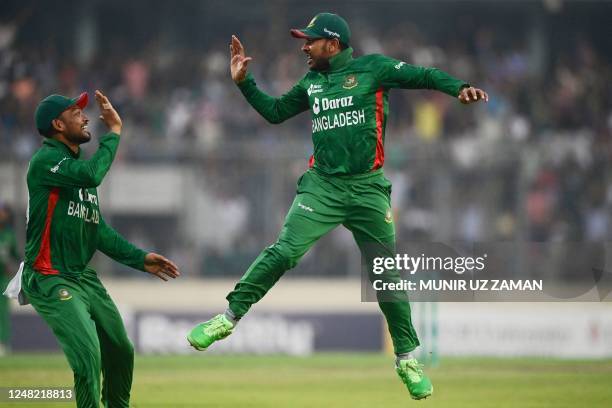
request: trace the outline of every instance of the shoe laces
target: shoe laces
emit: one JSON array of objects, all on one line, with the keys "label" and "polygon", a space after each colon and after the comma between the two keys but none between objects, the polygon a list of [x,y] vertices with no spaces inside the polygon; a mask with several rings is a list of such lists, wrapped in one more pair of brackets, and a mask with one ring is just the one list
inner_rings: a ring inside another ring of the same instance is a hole
[{"label": "shoe laces", "polygon": [[424,364],[418,362],[414,364],[409,364],[407,365],[411,368],[421,377],[423,376],[423,372]]},{"label": "shoe laces", "polygon": [[210,334],[208,335],[217,336],[224,335],[229,330],[225,327],[224,323],[221,318],[217,318],[219,319],[214,319],[204,330]]},{"label": "shoe laces", "polygon": [[424,375],[423,370],[424,364],[419,363],[416,359],[412,360],[408,360],[404,367],[403,371],[404,375],[408,377],[412,382],[417,382],[421,380]]}]

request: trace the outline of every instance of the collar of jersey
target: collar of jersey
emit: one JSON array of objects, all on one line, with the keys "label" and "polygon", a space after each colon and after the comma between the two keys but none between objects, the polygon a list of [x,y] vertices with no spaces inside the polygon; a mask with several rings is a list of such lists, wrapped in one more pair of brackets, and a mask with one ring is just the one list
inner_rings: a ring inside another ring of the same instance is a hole
[{"label": "collar of jersey", "polygon": [[81,153],[81,150],[79,149],[78,153],[74,153],[69,147],[60,141],[54,139],[48,138],[47,138],[43,141],[43,145],[44,144],[58,148],[62,149],[73,157],[75,158],[79,158]]},{"label": "collar of jersey", "polygon": [[343,68],[353,59],[352,57],[353,49],[349,47],[331,58],[330,57],[329,63],[330,65],[329,72],[337,71]]}]

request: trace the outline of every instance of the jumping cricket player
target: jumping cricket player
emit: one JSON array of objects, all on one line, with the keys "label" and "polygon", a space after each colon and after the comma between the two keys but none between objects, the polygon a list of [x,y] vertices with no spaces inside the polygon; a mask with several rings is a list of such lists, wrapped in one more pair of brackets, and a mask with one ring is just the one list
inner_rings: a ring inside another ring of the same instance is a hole
[{"label": "jumping cricket player", "polygon": [[[368,55],[353,59],[348,25],[339,15],[320,12],[305,29],[291,29],[292,36],[306,40],[301,49],[306,55],[309,72],[288,92],[279,98],[272,97],[259,90],[252,75],[246,71],[250,60],[238,38],[234,35],[230,44],[231,58],[231,76],[248,102],[270,123],[280,123],[306,110],[311,110],[314,153],[310,159],[309,168],[297,183],[297,195],[288,213],[277,241],[258,256],[227,298],[229,306],[224,313],[196,326],[186,338],[197,350],[204,350],[217,340],[227,337],[253,304],[260,300],[284,273],[295,266],[300,259],[318,239],[340,224],[346,226],[352,233],[364,257],[370,265],[374,256],[394,257],[395,251],[395,233],[390,204],[391,183],[383,175],[385,129],[388,113],[388,93],[392,88],[415,89],[434,89],[455,97],[462,103],[466,104],[489,99],[486,93],[437,69],[414,66],[382,55]],[[401,296],[391,301],[379,301],[379,305],[386,319],[396,354],[396,370],[414,400],[432,395],[433,387],[411,352],[420,344],[411,320],[411,313],[407,296]]]},{"label": "jumping cricket player", "polygon": [[[27,184],[29,196],[25,257],[22,269],[15,279],[30,303],[51,328],[62,348],[74,373],[74,383],[77,408],[97,408],[101,399],[105,407],[120,408],[129,406],[133,369],[134,351],[117,308],[92,268],[88,264],[95,251],[99,250],[120,263],[152,274],[164,280],[177,277],[179,272],[175,264],[160,255],[143,251],[127,241],[106,223],[100,212],[97,188],[110,168],[119,145],[122,121],[106,96],[97,90],[95,96],[101,112],[100,118],[110,131],[99,139],[99,147],[89,160],[82,159],[79,146],[91,139],[87,117],[83,111],[88,101],[87,92],[73,99],[58,95],[52,95],[42,100],[36,109],[35,120],[37,129],[46,139],[30,161],[27,176]],[[100,373],[103,374],[102,391],[100,385]]]}]

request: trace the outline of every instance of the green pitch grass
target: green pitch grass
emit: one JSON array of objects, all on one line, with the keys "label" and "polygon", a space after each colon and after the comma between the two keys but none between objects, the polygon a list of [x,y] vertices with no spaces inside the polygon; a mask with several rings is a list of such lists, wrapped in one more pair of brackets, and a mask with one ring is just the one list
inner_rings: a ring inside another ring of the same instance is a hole
[{"label": "green pitch grass", "polygon": [[[553,408],[572,407],[612,407],[612,360],[600,361],[566,361],[542,359],[444,359],[438,367],[427,369],[436,388],[433,396],[423,401],[413,401],[394,373],[391,356],[376,354],[320,354],[305,358],[278,356],[223,356],[202,353],[186,356],[137,356],[132,397],[133,408],[157,407],[162,408],[195,407],[261,408],[338,407],[362,408],[389,407],[443,407],[462,408],[549,407]],[[62,355],[16,355],[0,358],[0,387],[15,386],[72,386],[72,375]],[[64,407],[70,404],[54,404],[0,403],[0,407]]]}]

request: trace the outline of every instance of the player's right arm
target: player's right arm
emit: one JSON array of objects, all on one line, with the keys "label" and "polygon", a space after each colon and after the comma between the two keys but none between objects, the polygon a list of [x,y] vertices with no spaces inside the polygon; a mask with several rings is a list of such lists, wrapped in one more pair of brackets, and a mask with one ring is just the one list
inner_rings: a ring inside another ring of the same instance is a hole
[{"label": "player's right arm", "polygon": [[108,127],[110,132],[100,138],[98,150],[89,160],[80,160],[67,153],[54,148],[38,156],[30,165],[30,172],[35,175],[42,185],[53,187],[96,187],[101,184],[115,157],[119,142],[122,125],[122,120],[106,96],[97,90],[95,95],[100,111],[100,118]]},{"label": "player's right arm", "polygon": [[230,67],[232,78],[239,88],[251,106],[263,117],[269,122],[275,124],[280,123],[296,115],[309,109],[308,99],[306,91],[301,82],[295,85],[290,91],[278,98],[273,97],[263,92],[258,88],[252,75],[247,72],[248,63],[253,58],[245,56],[244,48],[236,36],[232,36],[232,41],[230,45],[230,52],[231,56]]},{"label": "player's right arm", "polygon": [[119,135],[111,132],[100,138],[98,150],[89,160],[80,160],[73,157],[67,153],[54,149],[50,151],[42,153],[35,158],[30,165],[30,173],[35,176],[41,185],[52,187],[84,187],[86,188],[99,186],[110,167],[113,161],[119,144]]}]

